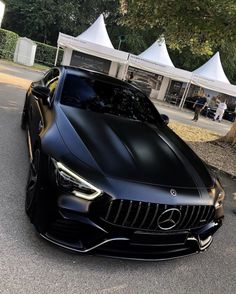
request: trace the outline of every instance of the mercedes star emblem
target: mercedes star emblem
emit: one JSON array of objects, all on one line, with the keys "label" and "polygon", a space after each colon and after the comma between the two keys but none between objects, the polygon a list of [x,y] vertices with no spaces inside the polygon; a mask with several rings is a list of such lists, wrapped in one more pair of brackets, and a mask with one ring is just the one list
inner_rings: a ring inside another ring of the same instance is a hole
[{"label": "mercedes star emblem", "polygon": [[173,197],[177,196],[177,191],[174,189],[170,189],[170,193]]},{"label": "mercedes star emblem", "polygon": [[163,212],[162,213],[159,217],[157,221],[158,227],[163,230],[169,230],[177,226],[181,219],[181,213],[179,209],[175,208],[170,208],[172,209],[168,209]]}]

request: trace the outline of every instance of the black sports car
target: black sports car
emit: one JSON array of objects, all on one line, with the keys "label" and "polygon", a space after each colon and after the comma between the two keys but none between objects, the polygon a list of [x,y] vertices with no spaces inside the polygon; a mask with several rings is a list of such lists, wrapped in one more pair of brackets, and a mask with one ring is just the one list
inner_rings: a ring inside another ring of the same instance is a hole
[{"label": "black sports car", "polygon": [[168,117],[159,114],[155,107],[145,95],[132,85],[104,75],[76,68],[62,67],[51,69],[40,81],[32,83],[27,93],[22,116],[22,128],[26,129],[31,160],[27,185],[25,206],[26,212],[42,237],[62,247],[82,253],[92,253],[139,259],[166,259],[203,251],[211,244],[213,235],[222,224],[223,212],[222,204],[224,192],[219,182],[209,172],[205,165],[187,145],[167,126]]}]

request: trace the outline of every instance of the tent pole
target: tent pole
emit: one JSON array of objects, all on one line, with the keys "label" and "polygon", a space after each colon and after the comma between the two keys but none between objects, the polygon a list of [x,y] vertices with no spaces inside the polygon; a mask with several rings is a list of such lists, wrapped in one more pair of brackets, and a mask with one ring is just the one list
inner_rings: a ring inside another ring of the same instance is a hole
[{"label": "tent pole", "polygon": [[185,102],[190,89],[191,84],[193,75],[192,75],[190,80],[189,81],[186,85],[186,87],[181,100],[180,105],[179,103],[179,108],[183,108]]},{"label": "tent pole", "polygon": [[168,94],[171,86],[172,80],[173,79],[169,78],[168,86],[166,91],[165,94],[163,101],[166,101],[167,97]]},{"label": "tent pole", "polygon": [[58,44],[57,48],[55,60],[54,65],[55,67],[57,64],[57,63],[59,52],[59,46]]},{"label": "tent pole", "polygon": [[129,66],[129,59],[130,55],[129,53],[127,60],[127,64],[126,62],[125,67],[123,75],[121,79],[124,80],[126,79],[127,74]]},{"label": "tent pole", "polygon": [[191,81],[187,83],[185,90],[183,94],[183,96],[180,103],[179,108],[183,108],[184,104],[186,100],[187,96],[188,95],[191,84]]}]

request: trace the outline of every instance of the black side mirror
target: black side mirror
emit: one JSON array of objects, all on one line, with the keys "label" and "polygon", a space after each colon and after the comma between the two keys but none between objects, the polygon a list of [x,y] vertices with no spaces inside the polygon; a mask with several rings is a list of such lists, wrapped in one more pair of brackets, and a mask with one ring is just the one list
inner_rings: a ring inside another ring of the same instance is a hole
[{"label": "black side mirror", "polygon": [[168,125],[169,123],[169,117],[167,115],[163,114],[161,114],[161,117],[165,125]]},{"label": "black side mirror", "polygon": [[43,104],[47,105],[48,103],[48,98],[50,93],[50,89],[46,87],[40,86],[36,86],[32,88],[32,94],[38,98],[42,99],[43,103]]}]

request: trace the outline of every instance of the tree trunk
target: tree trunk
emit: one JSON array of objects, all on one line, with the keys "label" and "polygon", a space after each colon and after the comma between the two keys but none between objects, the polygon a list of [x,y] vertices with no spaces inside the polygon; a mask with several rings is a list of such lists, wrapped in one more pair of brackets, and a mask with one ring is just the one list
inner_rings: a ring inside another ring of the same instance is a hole
[{"label": "tree trunk", "polygon": [[233,146],[236,146],[236,120],[235,120],[230,130],[226,135],[226,136],[223,137],[222,140],[223,141],[230,143],[232,143]]}]

